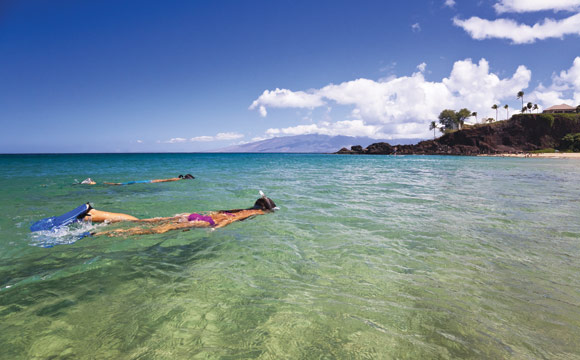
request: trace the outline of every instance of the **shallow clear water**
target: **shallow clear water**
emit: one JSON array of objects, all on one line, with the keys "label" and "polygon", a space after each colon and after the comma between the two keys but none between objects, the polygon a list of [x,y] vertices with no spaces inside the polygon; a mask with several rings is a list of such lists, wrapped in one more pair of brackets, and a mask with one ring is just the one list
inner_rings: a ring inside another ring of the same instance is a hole
[{"label": "shallow clear water", "polygon": [[[580,358],[580,161],[572,160],[457,157],[245,154],[123,154],[115,155],[60,155],[0,156],[0,359],[50,358],[133,358],[156,359],[230,358],[290,359],[309,358]],[[98,209],[129,213],[139,217],[169,216],[176,213],[252,206],[260,189],[281,208],[275,213],[257,217],[216,230],[202,229],[132,237],[87,238],[74,242],[75,229],[53,238],[30,234],[27,228],[34,220],[63,213],[89,200]],[[113,187],[70,185],[89,176],[98,181],[125,181],[170,177],[189,172],[197,177],[193,181]],[[44,248],[49,242],[70,244]]]}]

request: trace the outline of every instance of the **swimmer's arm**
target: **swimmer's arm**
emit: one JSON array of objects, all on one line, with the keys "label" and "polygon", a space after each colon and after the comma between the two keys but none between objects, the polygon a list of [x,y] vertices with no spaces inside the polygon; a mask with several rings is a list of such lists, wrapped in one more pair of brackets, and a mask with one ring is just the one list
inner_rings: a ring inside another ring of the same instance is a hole
[{"label": "swimmer's arm", "polygon": [[134,220],[134,222],[140,222],[153,223],[162,222],[170,220],[174,220],[179,217],[154,217],[156,218],[142,219]]},{"label": "swimmer's arm", "polygon": [[92,236],[110,236],[108,237],[123,235],[134,235],[157,234],[162,234],[169,231],[173,230],[193,228],[208,227],[209,225],[208,223],[201,221],[193,221],[195,222],[173,223],[169,223],[157,226],[151,228],[147,228],[135,227],[127,229],[120,229],[105,231],[97,232],[92,234]]},{"label": "swimmer's arm", "polygon": [[261,210],[242,210],[234,213],[223,212],[216,214],[212,214],[212,217],[217,224],[214,228],[220,228],[230,224],[237,221],[241,221],[253,216],[265,214],[265,212]]}]

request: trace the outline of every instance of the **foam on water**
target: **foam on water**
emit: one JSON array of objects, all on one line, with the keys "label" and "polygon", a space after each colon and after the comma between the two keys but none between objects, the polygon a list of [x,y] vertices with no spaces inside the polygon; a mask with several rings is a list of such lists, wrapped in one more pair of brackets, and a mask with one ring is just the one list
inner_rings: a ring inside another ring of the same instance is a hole
[{"label": "foam on water", "polygon": [[37,246],[45,248],[52,247],[56,245],[70,245],[83,238],[89,236],[89,233],[94,230],[93,224],[89,222],[77,222],[67,226],[63,226],[48,230],[31,232],[30,237],[31,238],[30,243],[31,246]]}]

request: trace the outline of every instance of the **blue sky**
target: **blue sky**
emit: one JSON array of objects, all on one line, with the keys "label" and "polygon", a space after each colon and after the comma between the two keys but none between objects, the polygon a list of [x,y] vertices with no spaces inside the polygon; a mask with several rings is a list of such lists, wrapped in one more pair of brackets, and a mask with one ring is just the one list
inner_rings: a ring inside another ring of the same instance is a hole
[{"label": "blue sky", "polygon": [[206,1],[22,1],[10,0],[0,3],[0,152],[115,152],[204,151],[275,136],[315,133],[334,135],[370,136],[376,138],[429,137],[428,123],[444,108],[467,108],[478,113],[478,119],[496,116],[490,105],[509,105],[511,114],[522,107],[515,93],[525,90],[525,99],[543,108],[564,102],[574,106],[580,104],[580,0],[382,1]]}]

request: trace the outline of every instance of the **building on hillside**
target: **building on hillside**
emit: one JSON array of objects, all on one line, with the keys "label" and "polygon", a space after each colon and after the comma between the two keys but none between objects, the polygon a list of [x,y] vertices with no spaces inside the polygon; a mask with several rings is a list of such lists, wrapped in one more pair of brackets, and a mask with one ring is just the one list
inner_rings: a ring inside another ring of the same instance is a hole
[{"label": "building on hillside", "polygon": [[577,109],[573,107],[566,104],[562,104],[560,105],[555,105],[548,108],[543,111],[543,113],[575,113]]}]

